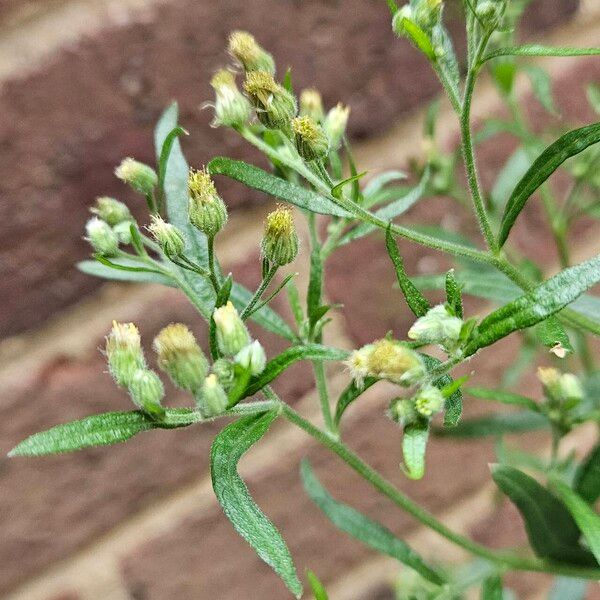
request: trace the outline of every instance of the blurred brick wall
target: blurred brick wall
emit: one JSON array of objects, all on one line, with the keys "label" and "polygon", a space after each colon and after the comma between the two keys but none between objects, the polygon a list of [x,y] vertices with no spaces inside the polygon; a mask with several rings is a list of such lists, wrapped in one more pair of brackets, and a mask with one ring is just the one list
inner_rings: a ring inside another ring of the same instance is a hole
[{"label": "blurred brick wall", "polygon": [[[376,156],[378,165],[399,166],[396,151],[405,156],[417,148],[418,139],[393,138],[393,150],[377,137],[402,115],[407,122],[438,89],[425,64],[407,44],[392,37],[384,4],[379,0],[254,0],[249,2],[189,0],[96,0],[14,1],[0,1],[0,50],[15,46],[21,53],[0,55],[0,145],[3,159],[0,165],[0,298],[0,338],[1,415],[0,454],[31,432],[87,414],[128,407],[128,399],[112,385],[97,349],[113,318],[136,320],[147,343],[160,327],[175,319],[190,323],[202,337],[204,329],[184,299],[175,290],[107,284],[79,275],[72,265],[89,252],[81,238],[87,210],[95,195],[106,193],[137,202],[114,178],[111,170],[125,154],[152,161],[151,129],[162,108],[172,99],[180,101],[183,123],[192,134],[184,143],[190,163],[200,164],[216,154],[256,158],[233,134],[209,128],[210,115],[197,107],[210,96],[209,73],[226,60],[223,50],[228,30],[248,28],[274,53],[281,67],[292,65],[296,86],[317,85],[330,105],[340,99],[352,106],[352,131],[359,155]],[[123,446],[46,459],[0,461],[0,532],[0,595],[11,599],[184,600],[287,597],[279,581],[236,536],[214,502],[207,473],[207,451],[217,427],[145,434]],[[308,454],[325,480],[346,499],[419,544],[425,539],[410,521],[298,433],[279,423],[242,468],[258,502],[281,528],[301,569],[311,568],[340,593],[335,598],[381,598],[381,583],[374,579],[350,591],[342,584],[374,557],[361,546],[332,530],[301,491],[297,474],[298,459]],[[491,445],[480,444],[472,469],[463,469],[474,453],[470,444],[435,441],[430,451],[428,478],[411,484],[398,474],[398,431],[381,416],[387,391],[383,387],[351,413],[345,434],[352,445],[419,501],[481,537],[488,514],[461,511],[488,480],[486,462],[493,457]],[[375,237],[336,254],[328,270],[330,298],[345,305],[349,319],[337,318],[331,342],[350,348],[392,329],[402,335],[410,320],[399,299],[380,239]],[[256,249],[266,198],[249,195],[242,187],[218,183],[234,214],[231,225],[237,232],[220,243],[226,266],[240,279],[255,285],[259,276]],[[586,59],[556,70],[556,88],[565,114],[575,121],[593,118],[584,109],[583,83],[600,78],[600,62]],[[572,17],[577,2],[538,0],[527,16],[528,36],[543,37]],[[303,366],[278,381],[280,392],[307,414],[315,415],[316,403]],[[434,199],[413,210],[408,219],[474,227],[443,199]],[[518,238],[526,251],[545,247],[549,239],[534,208],[520,223]],[[443,268],[440,258],[408,244],[401,245],[411,272]],[[473,363],[479,381],[494,381],[515,350],[508,342],[492,367],[480,359]],[[496,170],[511,149],[509,142],[484,148],[484,178]],[[271,357],[282,345],[261,334]],[[342,388],[347,376],[333,371],[332,387]],[[525,595],[537,579],[516,582]],[[598,45],[600,38],[573,39],[582,45]],[[492,101],[478,108],[480,113],[495,110]],[[507,543],[519,538],[519,525]],[[296,264],[304,278],[307,265]]]}]

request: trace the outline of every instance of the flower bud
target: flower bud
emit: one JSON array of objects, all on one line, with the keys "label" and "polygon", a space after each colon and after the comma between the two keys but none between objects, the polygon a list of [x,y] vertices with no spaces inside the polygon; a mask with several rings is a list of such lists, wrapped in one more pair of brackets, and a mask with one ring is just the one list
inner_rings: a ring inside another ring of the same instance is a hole
[{"label": "flower bud", "polygon": [[131,187],[136,191],[146,196],[152,194],[158,183],[158,177],[155,171],[151,167],[132,158],[125,158],[115,170],[115,175],[125,183]]},{"label": "flower bud", "polygon": [[362,387],[364,383],[364,379],[369,375],[369,360],[373,350],[374,346],[372,343],[357,350],[354,350],[346,361],[345,364],[357,386]]},{"label": "flower bud", "polygon": [[163,328],[154,340],[153,347],[158,356],[158,366],[167,373],[175,386],[195,394],[200,390],[208,371],[208,361],[197,343],[193,334],[185,324],[175,323]]},{"label": "flower bud", "polygon": [[302,90],[300,97],[300,116],[310,116],[315,122],[320,123],[324,120],[325,115],[322,102],[322,98],[318,90],[310,88]]},{"label": "flower bud", "polygon": [[146,365],[141,345],[140,335],[136,326],[132,323],[118,323],[114,321],[112,326],[112,330],[106,339],[106,353],[109,370],[116,383],[120,386],[124,387],[128,387],[133,377],[134,373],[140,369],[144,369]]},{"label": "flower bud", "polygon": [[237,353],[234,360],[239,365],[245,369],[250,370],[252,376],[260,375],[264,371],[266,364],[266,355],[264,349],[260,343],[256,340],[243,348]]},{"label": "flower bud", "polygon": [[219,382],[224,388],[226,390],[230,390],[235,381],[235,376],[234,363],[230,359],[220,358],[213,363],[211,371],[216,375]]},{"label": "flower bud", "polygon": [[427,344],[440,344],[446,347],[451,348],[459,339],[461,330],[463,323],[461,319],[451,314],[445,305],[438,305],[429,310],[424,316],[419,318],[413,325],[408,332],[408,337],[420,343]]},{"label": "flower bud", "polygon": [[245,96],[240,92],[236,85],[234,75],[229,71],[224,69],[217,72],[213,77],[211,81],[211,85],[215,91],[216,98],[214,106],[215,110],[215,117],[213,121],[213,126],[224,126],[236,128],[241,127],[250,120],[251,108],[249,103]]},{"label": "flower bud", "polygon": [[499,23],[503,16],[506,9],[506,2],[503,0],[486,0],[477,3],[476,11],[476,15],[481,24],[488,29],[494,29]]},{"label": "flower bud", "polygon": [[85,238],[91,245],[95,252],[101,255],[110,257],[115,255],[118,251],[119,247],[119,240],[117,235],[109,225],[95,216],[87,222],[86,227],[87,238]]},{"label": "flower bud", "polygon": [[199,403],[202,414],[206,417],[212,417],[223,413],[227,409],[228,401],[227,395],[215,374],[210,374],[205,378]]},{"label": "flower bud", "polygon": [[327,136],[321,127],[309,116],[304,116],[293,119],[291,123],[296,147],[300,155],[304,160],[309,161],[321,159],[327,155],[329,150],[329,142]]},{"label": "flower bud", "polygon": [[228,52],[247,72],[252,71],[263,71],[271,74],[275,74],[275,65],[273,57],[261,47],[250,33],[242,31],[235,31],[230,34]]},{"label": "flower bud", "polygon": [[161,404],[164,394],[164,387],[158,375],[153,371],[146,369],[138,369],[134,374],[128,387],[133,403],[153,418],[161,419],[165,416],[165,411]]},{"label": "flower bud", "polygon": [[437,413],[441,410],[444,404],[444,398],[442,393],[436,386],[424,386],[415,399],[415,410],[422,416],[428,418]]},{"label": "flower bud", "polygon": [[182,232],[177,227],[165,221],[158,215],[152,215],[152,221],[148,229],[167,257],[176,257],[180,256],[184,253],[185,243]]},{"label": "flower bud", "polygon": [[298,253],[299,245],[297,233],[294,224],[292,213],[287,207],[279,206],[276,210],[272,212],[267,216],[264,233],[261,245],[262,253],[267,260],[275,265],[280,266],[286,265],[294,260]]},{"label": "flower bud", "polygon": [[216,327],[216,336],[219,349],[225,356],[233,356],[250,343],[250,336],[245,324],[240,317],[236,309],[229,300],[226,305],[215,309],[213,317]]},{"label": "flower bud", "polygon": [[339,103],[327,113],[323,126],[324,130],[329,140],[331,148],[337,149],[340,145],[346,130],[350,112],[350,108]]},{"label": "flower bud", "polygon": [[191,224],[210,238],[215,236],[225,225],[228,219],[227,207],[217,192],[214,183],[206,169],[198,170],[190,169],[188,181],[189,202],[188,207],[188,214]]},{"label": "flower bud", "polygon": [[115,233],[120,244],[124,244],[126,245],[130,244],[132,239],[131,234],[131,229],[130,229],[132,222],[130,221],[124,221],[112,227],[114,233]]},{"label": "flower bud", "polygon": [[262,71],[248,72],[244,85],[244,89],[256,111],[258,120],[266,127],[270,129],[283,129],[288,127],[290,122],[295,116],[297,111],[296,100],[292,94],[274,80],[272,74]]},{"label": "flower bud", "polygon": [[403,385],[410,385],[414,383],[425,374],[425,369],[422,358],[414,351],[405,345],[389,339],[383,339],[374,343],[368,357],[368,362],[367,369],[368,375],[384,379]]},{"label": "flower bud", "polygon": [[549,398],[557,402],[576,401],[582,400],[584,395],[580,380],[574,375],[570,373],[560,373],[557,369],[540,367],[537,374],[539,379],[543,386],[545,392]]},{"label": "flower bud", "polygon": [[415,408],[415,402],[411,399],[403,398],[399,398],[391,402],[390,415],[393,420],[404,427],[416,423],[419,417],[419,416]]},{"label": "flower bud", "polygon": [[113,198],[107,197],[98,197],[96,200],[96,205],[89,210],[111,226],[115,226],[123,222],[128,222],[133,220],[130,212],[127,206],[123,203]]}]

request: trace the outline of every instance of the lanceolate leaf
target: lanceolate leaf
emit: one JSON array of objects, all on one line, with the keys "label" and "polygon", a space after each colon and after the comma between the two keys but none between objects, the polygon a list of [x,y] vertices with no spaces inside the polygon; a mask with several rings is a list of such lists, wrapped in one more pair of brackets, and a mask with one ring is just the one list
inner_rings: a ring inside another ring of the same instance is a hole
[{"label": "lanceolate leaf", "polygon": [[502,220],[499,237],[500,247],[504,244],[515,221],[528,200],[535,192],[567,159],[578,154],[590,146],[600,141],[600,122],[567,133],[560,138],[545,150],[534,162],[528,171],[515,188],[507,204]]},{"label": "lanceolate leaf", "polygon": [[209,172],[214,175],[224,175],[241,182],[248,186],[312,212],[343,217],[349,216],[347,212],[332,201],[310,190],[271,174],[255,166],[244,162],[223,157],[215,157],[208,165]]},{"label": "lanceolate leaf", "polygon": [[402,439],[402,450],[406,474],[412,479],[421,479],[425,471],[425,460],[426,448],[429,435],[429,423],[424,422],[409,425],[404,428]]},{"label": "lanceolate leaf", "polygon": [[216,497],[235,529],[253,548],[261,559],[271,566],[282,579],[290,591],[299,599],[302,594],[302,586],[298,578],[294,564],[286,544],[278,530],[264,514],[252,499],[246,486],[237,472],[237,466],[240,459],[252,446],[262,438],[277,415],[274,411],[242,418],[224,428],[216,437],[211,448],[211,477]]},{"label": "lanceolate leaf", "polygon": [[[117,281],[129,281],[135,283],[155,283],[171,287],[175,286],[174,281],[170,278],[161,274],[147,271],[133,271],[117,269],[94,260],[86,260],[78,263],[77,268],[84,273],[97,277]],[[120,258],[114,258],[111,262],[125,266],[130,266],[135,267],[140,266],[138,262]]]},{"label": "lanceolate leaf", "polygon": [[258,376],[252,379],[242,398],[250,396],[256,393],[266,386],[294,363],[300,360],[306,360],[327,361],[325,360],[340,361],[348,357],[348,352],[343,350],[328,347],[316,344],[311,344],[291,347],[267,363],[264,371]]},{"label": "lanceolate leaf", "polygon": [[481,62],[483,63],[491,59],[502,56],[525,56],[556,57],[568,57],[579,56],[600,55],[600,48],[583,48],[561,47],[552,47],[535,44],[530,44],[521,46],[500,48],[486,55]]},{"label": "lanceolate leaf", "polygon": [[589,547],[600,565],[600,516],[591,508],[589,504],[561,480],[556,479],[552,481],[552,487],[569,511],[577,524]]},{"label": "lanceolate leaf", "polygon": [[580,534],[579,528],[567,509],[558,499],[531,477],[516,469],[505,465],[492,465],[492,477],[498,486],[518,508],[524,520],[530,544],[538,556],[560,562],[591,566],[595,564],[594,557],[579,544]]},{"label": "lanceolate leaf", "polygon": [[356,399],[379,380],[374,377],[369,377],[364,380],[363,385],[359,386],[354,382],[353,382],[347,386],[340,396],[337,402],[334,420],[336,426],[338,426],[345,411]]},{"label": "lanceolate leaf", "polygon": [[462,318],[463,314],[462,295],[461,288],[456,279],[454,269],[447,272],[445,285],[447,301],[457,317]]},{"label": "lanceolate leaf", "polygon": [[600,497],[600,445],[597,445],[590,453],[578,470],[575,479],[575,491],[590,504],[594,504]]},{"label": "lanceolate leaf", "polygon": [[329,600],[328,595],[324,586],[318,578],[312,571],[308,570],[307,573],[307,578],[311,587],[312,592],[315,600]]},{"label": "lanceolate leaf", "polygon": [[395,269],[399,285],[405,297],[407,304],[414,314],[418,317],[424,316],[430,308],[429,303],[408,277],[404,268],[404,264],[395,241],[390,229],[388,228],[386,232],[386,247]]},{"label": "lanceolate leaf", "polygon": [[515,331],[527,328],[537,324],[563,309],[600,280],[600,254],[592,259],[573,267],[567,269],[536,287],[536,288],[488,315],[478,326],[478,332],[475,338],[465,349],[465,355],[469,356],[481,348],[491,344]]},{"label": "lanceolate leaf", "polygon": [[462,421],[452,428],[439,428],[434,429],[434,433],[439,436],[463,438],[468,439],[491,436],[499,436],[514,433],[520,433],[535,430],[549,428],[549,422],[544,416],[536,413],[528,412],[515,412],[511,413],[501,413]]},{"label": "lanceolate leaf", "polygon": [[472,388],[468,388],[464,391],[470,395],[482,399],[496,401],[504,404],[520,406],[534,412],[539,412],[539,406],[533,399],[511,392],[485,388],[476,387]]},{"label": "lanceolate leaf", "polygon": [[380,524],[347,505],[335,500],[321,484],[314,473],[308,461],[304,460],[301,466],[301,474],[305,489],[310,497],[336,527],[369,546],[378,552],[396,559],[414,570],[427,580],[437,585],[443,585],[447,580],[444,574],[429,565],[403,541],[399,539]]}]

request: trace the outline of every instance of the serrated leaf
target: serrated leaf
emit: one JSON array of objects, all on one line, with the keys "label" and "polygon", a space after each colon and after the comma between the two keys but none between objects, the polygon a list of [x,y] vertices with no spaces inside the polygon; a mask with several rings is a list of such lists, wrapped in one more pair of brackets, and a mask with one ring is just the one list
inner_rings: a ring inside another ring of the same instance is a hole
[{"label": "serrated leaf", "polygon": [[600,445],[596,445],[592,450],[577,470],[574,483],[574,487],[577,493],[589,503],[594,504],[600,497]]},{"label": "serrated leaf", "polygon": [[478,387],[464,389],[466,393],[476,398],[495,401],[503,404],[523,407],[533,412],[540,412],[540,406],[532,399],[515,393],[502,390],[498,390]]},{"label": "serrated leaf", "polygon": [[295,205],[301,208],[315,213],[345,217],[349,216],[348,212],[329,199],[299,185],[285,180],[269,173],[255,166],[239,160],[235,160],[224,157],[216,157],[207,165],[211,175],[223,175],[239,181],[249,187],[260,191]]},{"label": "serrated leaf", "polygon": [[426,314],[430,307],[429,303],[408,277],[405,270],[403,261],[399,252],[397,245],[389,227],[386,231],[386,248],[389,256],[394,266],[399,286],[403,293],[407,303],[412,312],[418,317],[422,317]]},{"label": "serrated leaf", "polygon": [[556,478],[551,481],[553,491],[557,494],[567,508],[580,530],[596,560],[600,565],[600,516],[592,509],[588,503],[575,492],[563,481]]},{"label": "serrated leaf", "polygon": [[311,587],[312,592],[315,600],[329,600],[328,595],[324,586],[318,578],[312,571],[308,570],[307,573],[307,578]]},{"label": "serrated leaf", "polygon": [[237,472],[237,466],[240,459],[251,447],[263,437],[277,416],[276,411],[242,418],[224,428],[216,437],[211,448],[211,475],[214,492],[225,514],[235,529],[250,545],[262,560],[268,564],[281,578],[292,593],[299,599],[302,594],[302,586],[298,578],[288,547],[275,526],[264,514],[252,499],[245,484]]},{"label": "serrated leaf", "polygon": [[592,566],[596,563],[594,557],[579,544],[580,532],[576,523],[566,508],[560,501],[533,478],[514,468],[504,465],[492,465],[492,476],[496,484],[510,499],[515,504],[524,520],[529,541],[536,554],[540,557],[564,563]]},{"label": "serrated leaf", "polygon": [[349,384],[341,394],[337,401],[334,419],[335,426],[339,426],[343,415],[348,407],[370,387],[379,381],[376,377],[367,377],[359,387],[354,381]]},{"label": "serrated leaf", "polygon": [[513,225],[528,200],[535,192],[567,159],[580,153],[591,145],[600,142],[600,122],[567,132],[547,148],[534,162],[530,168],[514,189],[507,203],[501,224],[498,242],[501,247],[506,241]]},{"label": "serrated leaf", "polygon": [[465,356],[470,356],[480,348],[490,345],[513,332],[527,328],[541,322],[566,307],[600,280],[600,254],[592,259],[563,271],[539,285],[530,292],[523,295],[490,314],[482,320],[477,329],[478,333],[475,338],[465,349]]},{"label": "serrated leaf", "polygon": [[[175,287],[174,281],[168,277],[158,273],[143,271],[131,271],[117,270],[109,266],[102,264],[95,260],[87,260],[77,263],[77,268],[82,272],[89,275],[105,279],[116,281],[127,281],[135,283],[155,283],[171,287]],[[130,266],[134,267],[139,265],[138,261],[129,260],[122,258],[113,258],[112,262],[126,266]]]},{"label": "serrated leaf", "polygon": [[427,443],[429,436],[429,422],[424,422],[408,425],[404,428],[402,439],[402,449],[405,471],[409,478],[417,480],[423,477],[425,470],[425,458]]},{"label": "serrated leaf", "polygon": [[317,344],[310,344],[296,346],[289,348],[267,363],[263,372],[258,376],[252,378],[249,385],[242,398],[250,396],[256,393],[266,386],[294,363],[300,360],[331,361],[340,361],[346,359],[349,353],[343,350],[332,348]]},{"label": "serrated leaf", "polygon": [[482,64],[489,60],[502,56],[511,56],[566,57],[581,56],[600,55],[600,48],[584,48],[562,47],[551,47],[538,44],[529,44],[527,45],[501,48],[491,52],[482,58],[481,63]]},{"label": "serrated leaf", "polygon": [[437,585],[442,585],[447,582],[446,577],[438,570],[430,566],[404,542],[396,537],[387,529],[380,524],[347,505],[335,500],[321,484],[314,473],[308,461],[304,460],[301,466],[301,474],[305,490],[313,501],[336,527],[374,549],[379,553],[395,558],[418,573],[425,579]]},{"label": "serrated leaf", "polygon": [[437,436],[461,438],[462,439],[472,439],[491,436],[501,436],[507,434],[521,433],[541,429],[546,429],[550,426],[548,420],[542,415],[530,412],[517,412],[513,413],[500,413],[478,418],[468,419],[464,419],[453,428],[435,428],[434,432]]}]

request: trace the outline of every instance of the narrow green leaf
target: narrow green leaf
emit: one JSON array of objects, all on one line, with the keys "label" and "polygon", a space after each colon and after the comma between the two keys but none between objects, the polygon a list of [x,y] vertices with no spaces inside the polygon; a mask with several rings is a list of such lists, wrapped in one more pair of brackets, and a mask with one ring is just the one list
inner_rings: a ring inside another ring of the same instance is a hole
[{"label": "narrow green leaf", "polygon": [[447,272],[445,285],[447,300],[448,303],[457,317],[462,318],[463,316],[463,308],[461,287],[456,279],[454,268]]},{"label": "narrow green leaf", "polygon": [[220,505],[235,529],[250,545],[262,560],[266,562],[282,579],[290,591],[299,599],[302,594],[302,586],[298,578],[294,564],[286,544],[278,530],[264,514],[252,499],[245,484],[237,472],[237,465],[242,456],[257,442],[263,437],[277,416],[276,411],[242,418],[224,428],[216,437],[211,448],[211,475],[214,492]]},{"label": "narrow green leaf", "polygon": [[577,471],[574,484],[575,491],[590,504],[594,504],[600,497],[600,444],[595,446],[580,466]]},{"label": "narrow green leaf", "polygon": [[161,149],[158,164],[159,162],[159,182],[158,186],[161,191],[163,188],[169,159],[175,140],[182,135],[188,135],[188,132],[180,126],[176,126],[169,132],[165,138]]},{"label": "narrow green leaf", "polygon": [[525,175],[531,166],[532,160],[525,148],[519,146],[509,158],[502,169],[499,173],[490,194],[494,206],[498,212],[503,211],[514,188],[515,182],[521,180]]},{"label": "narrow green leaf", "polygon": [[502,56],[527,56],[531,57],[535,56],[544,57],[566,57],[581,56],[600,55],[600,48],[583,48],[561,47],[551,47],[538,44],[530,44],[521,46],[501,48],[491,52],[482,58],[481,63],[482,64],[489,60]]},{"label": "narrow green leaf", "polygon": [[282,82],[283,87],[289,92],[293,94],[294,92],[293,88],[292,75],[291,67],[288,67]]},{"label": "narrow green leaf", "polygon": [[481,600],[503,600],[503,590],[502,581],[499,575],[492,575],[484,580],[482,585],[481,596]]},{"label": "narrow green leaf", "polygon": [[323,271],[323,264],[319,245],[315,245],[311,252],[310,263],[310,271],[306,302],[308,316],[311,329],[319,319],[318,314],[321,304],[322,291]]},{"label": "narrow green leaf", "polygon": [[10,452],[8,456],[40,456],[52,454],[66,453],[90,447],[110,445],[128,440],[136,434],[157,427],[157,423],[140,411],[131,411],[127,412],[113,412],[90,416],[80,420],[56,426],[46,431],[35,434],[20,443]]},{"label": "narrow green leaf", "polygon": [[365,172],[358,173],[349,177],[338,183],[331,189],[331,195],[337,198],[341,197],[343,189],[347,184],[357,182],[362,178],[368,174],[368,171],[363,171]]},{"label": "narrow green leaf", "polygon": [[[462,390],[456,389],[449,393],[445,393],[445,404],[444,427],[455,427],[458,423],[462,414]],[[433,385],[442,391],[447,390],[455,383],[450,376],[446,374],[433,381]],[[441,364],[440,360],[425,354],[421,354],[428,371],[432,371]]]},{"label": "narrow green leaf", "polygon": [[419,423],[409,425],[404,428],[402,440],[402,449],[406,475],[410,478],[417,480],[423,477],[425,470],[425,460],[426,448],[429,435],[429,423]]},{"label": "narrow green leaf", "polygon": [[529,412],[517,412],[513,413],[504,413],[494,414],[484,417],[463,420],[452,428],[434,428],[435,435],[446,437],[453,437],[465,439],[471,439],[490,436],[499,436],[507,434],[519,433],[541,429],[545,429],[549,428],[549,421],[542,415]]},{"label": "narrow green leaf", "polygon": [[343,415],[348,407],[361,395],[378,381],[380,380],[374,377],[369,377],[364,380],[362,385],[358,386],[354,381],[350,383],[342,393],[338,399],[334,419],[335,426],[339,426]]},{"label": "narrow green leaf", "polygon": [[226,305],[229,300],[231,294],[233,282],[232,274],[230,273],[225,279],[222,283],[216,298],[215,305],[215,309]]},{"label": "narrow green leaf", "polygon": [[[95,260],[86,260],[78,263],[77,268],[82,272],[95,277],[117,281],[127,281],[135,283],[155,283],[171,287],[175,286],[174,280],[161,274],[149,272],[131,271],[118,270],[100,263]],[[120,258],[111,261],[124,266],[134,266],[140,263]]]},{"label": "narrow green leaf", "polygon": [[596,113],[600,114],[600,87],[595,84],[590,84],[586,90],[588,101],[590,105]]},{"label": "narrow green leaf", "polygon": [[547,71],[540,67],[528,65],[524,67],[524,69],[528,76],[531,83],[534,94],[536,98],[549,114],[556,116],[559,114],[554,100],[552,86],[552,80]]},{"label": "narrow green leaf", "polygon": [[332,201],[310,190],[271,174],[253,165],[248,164],[242,161],[230,159],[225,157],[216,157],[207,165],[211,175],[224,175],[241,182],[248,186],[312,212],[321,214],[345,217],[350,216],[347,212]]},{"label": "narrow green leaf", "polygon": [[566,307],[600,280],[600,254],[593,258],[576,266],[566,269],[539,285],[530,292],[523,295],[490,314],[482,320],[478,327],[478,333],[474,340],[465,348],[465,355],[469,356],[481,348],[491,344],[515,331],[527,328],[537,324]]},{"label": "narrow green leaf", "polygon": [[551,481],[552,488],[566,506],[579,528],[589,547],[600,565],[600,516],[591,508],[589,504],[560,479],[556,478]]},{"label": "narrow green leaf", "polygon": [[405,172],[397,170],[389,170],[378,174],[369,179],[368,183],[364,187],[363,193],[365,198],[365,208],[373,205],[368,201],[374,196],[375,196],[390,183],[394,181],[403,180],[407,179],[407,175]]},{"label": "narrow green leaf", "polygon": [[436,61],[436,54],[431,42],[426,32],[415,23],[404,17],[401,22],[401,26],[407,34],[416,47],[432,61]]},{"label": "narrow green leaf", "polygon": [[317,344],[311,344],[296,346],[289,348],[267,363],[263,372],[258,376],[252,379],[242,398],[250,396],[256,393],[262,389],[277,377],[294,363],[300,360],[333,361],[340,361],[346,359],[349,353],[343,350],[328,347]]},{"label": "narrow green leaf", "polygon": [[540,407],[533,399],[514,393],[506,391],[477,387],[464,389],[466,393],[476,398],[495,401],[503,404],[519,406],[536,413],[540,411]]},{"label": "narrow green leaf", "polygon": [[329,600],[328,595],[324,586],[318,578],[312,571],[308,570],[307,573],[307,578],[311,587],[312,592],[315,600]]},{"label": "narrow green leaf", "polygon": [[438,570],[430,566],[404,542],[395,536],[380,524],[347,505],[335,500],[322,485],[317,478],[307,460],[303,460],[301,467],[301,474],[305,490],[313,501],[336,527],[382,554],[392,557],[414,570],[425,579],[437,585],[442,585],[447,582],[446,577]]},{"label": "narrow green leaf", "polygon": [[414,314],[418,317],[424,316],[430,308],[429,302],[427,300],[415,286],[406,274],[403,261],[399,252],[398,247],[389,227],[386,231],[386,249],[395,268],[398,282],[408,305]]},{"label": "narrow green leaf", "polygon": [[523,517],[530,544],[538,556],[560,562],[581,565],[594,566],[595,562],[594,557],[579,544],[580,534],[578,526],[566,508],[558,499],[531,477],[516,469],[505,465],[491,465],[493,480],[516,506]]},{"label": "narrow green leaf", "polygon": [[526,174],[518,183],[508,201],[502,220],[498,241],[501,246],[505,243],[513,225],[527,201],[534,193],[567,159],[580,153],[590,146],[600,141],[600,122],[579,129],[573,130],[560,137],[557,141],[550,145],[534,162]]},{"label": "narrow green leaf", "polygon": [[547,348],[553,348],[557,346],[562,347],[566,352],[570,352],[574,351],[569,338],[564,328],[556,316],[552,316],[534,327],[534,331],[539,341]]},{"label": "narrow green leaf", "polygon": [[119,262],[111,260],[97,253],[94,257],[96,261],[109,268],[116,270],[124,271],[132,273],[149,273],[159,275],[163,275],[160,271],[143,266],[136,266],[136,262],[133,260],[128,260],[128,264],[123,262],[123,259]]}]

